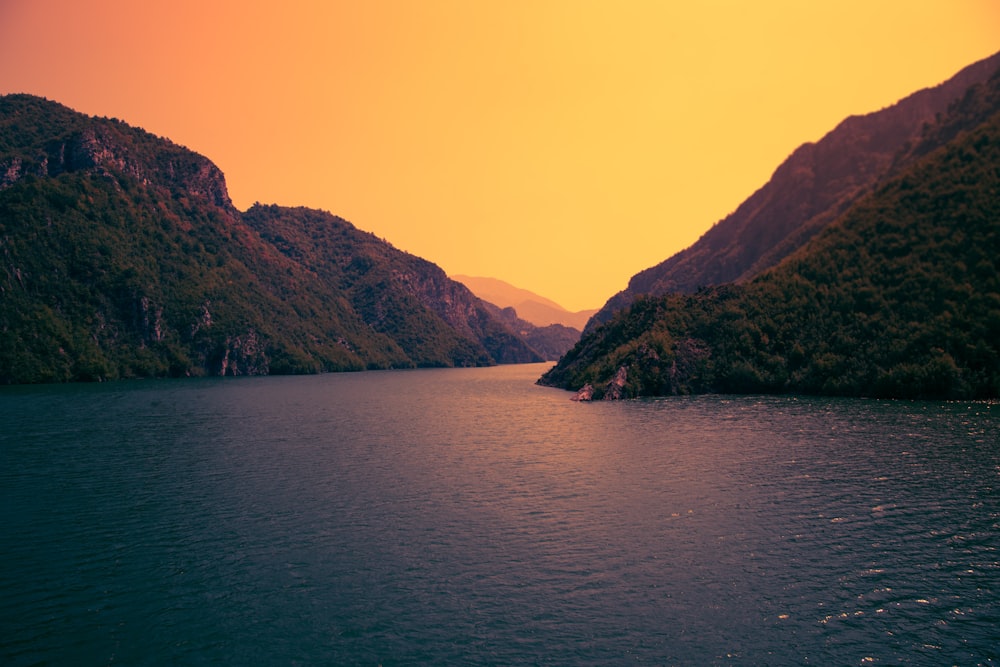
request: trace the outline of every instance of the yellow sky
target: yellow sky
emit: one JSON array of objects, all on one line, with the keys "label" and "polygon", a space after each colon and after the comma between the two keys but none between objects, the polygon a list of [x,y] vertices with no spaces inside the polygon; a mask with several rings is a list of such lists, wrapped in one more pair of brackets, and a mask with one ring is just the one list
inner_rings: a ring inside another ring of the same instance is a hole
[{"label": "yellow sky", "polygon": [[877,110],[920,88],[942,82],[964,66],[1000,50],[1000,3],[990,0],[909,0],[626,2],[483,0],[248,1],[0,0],[0,93],[26,92],[44,96],[89,114],[117,117],[207,155],[225,172],[231,196],[241,210],[256,201],[327,209],[452,273],[496,277],[541,294],[573,310],[599,307],[633,275],[688,246],[757,189],[800,143],[817,140],[846,116]]}]

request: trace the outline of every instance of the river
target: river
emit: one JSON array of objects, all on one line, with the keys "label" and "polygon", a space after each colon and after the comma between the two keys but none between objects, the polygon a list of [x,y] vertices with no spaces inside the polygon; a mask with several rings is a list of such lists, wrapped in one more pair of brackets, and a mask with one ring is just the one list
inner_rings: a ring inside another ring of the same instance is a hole
[{"label": "river", "polygon": [[736,665],[999,664],[1000,648],[1000,403],[950,403],[717,395],[589,404],[569,401],[570,393],[534,385],[546,364],[485,368],[371,372],[297,377],[228,378],[0,388],[0,662],[6,665],[216,664],[237,665]]}]

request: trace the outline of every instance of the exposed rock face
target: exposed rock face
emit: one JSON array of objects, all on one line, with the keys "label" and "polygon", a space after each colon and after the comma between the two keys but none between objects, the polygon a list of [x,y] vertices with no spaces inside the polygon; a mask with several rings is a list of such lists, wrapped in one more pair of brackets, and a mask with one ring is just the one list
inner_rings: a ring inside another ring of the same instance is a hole
[{"label": "exposed rock face", "polygon": [[605,386],[601,392],[598,392],[592,384],[586,384],[573,395],[570,400],[581,402],[587,402],[598,398],[606,401],[628,399],[627,390],[628,372],[626,367],[623,366],[618,369],[613,377]]},{"label": "exposed rock face", "polygon": [[456,330],[483,343],[490,355],[499,363],[522,363],[542,361],[542,357],[514,331],[502,325],[485,303],[476,297],[467,287],[456,281],[449,279],[442,269],[425,260],[408,256],[408,261],[414,269],[410,271],[393,271],[394,281],[426,305]]},{"label": "exposed rock face", "polygon": [[613,377],[608,383],[604,395],[604,400],[620,400],[625,397],[625,388],[627,383],[628,375],[627,368],[623,366],[618,369]]},{"label": "exposed rock face", "polygon": [[255,330],[251,329],[244,334],[227,338],[221,352],[221,356],[214,374],[221,376],[260,375],[267,375],[269,371],[269,365],[265,350],[265,345]]},{"label": "exposed rock face", "polygon": [[[82,117],[66,110],[67,124],[81,126],[66,136],[50,138],[36,145],[21,147],[30,157],[16,155],[0,160],[0,189],[10,186],[26,176],[55,177],[66,172],[93,171],[112,178],[122,175],[130,176],[143,184],[164,187],[175,193],[204,198],[216,206],[234,211],[223,173],[210,160],[171,142],[113,120],[82,121]],[[10,99],[23,99],[31,96],[10,95]]]},{"label": "exposed rock face", "polygon": [[154,305],[147,296],[143,296],[138,299],[137,320],[138,327],[143,337],[144,342],[154,343],[163,341],[164,337],[164,332],[163,311],[162,307]]},{"label": "exposed rock face", "polygon": [[892,172],[905,166],[911,153],[906,149],[920,140],[924,127],[962,98],[969,86],[986,81],[1000,66],[1000,53],[966,68],[950,80],[934,88],[922,90],[881,111],[847,118],[818,142],[803,144],[777,169],[771,179],[736,210],[705,233],[693,246],[634,276],[626,289],[612,297],[588,322],[585,332],[610,319],[613,313],[631,304],[639,296],[694,292],[701,287],[744,281],[775,265],[806,243]]}]

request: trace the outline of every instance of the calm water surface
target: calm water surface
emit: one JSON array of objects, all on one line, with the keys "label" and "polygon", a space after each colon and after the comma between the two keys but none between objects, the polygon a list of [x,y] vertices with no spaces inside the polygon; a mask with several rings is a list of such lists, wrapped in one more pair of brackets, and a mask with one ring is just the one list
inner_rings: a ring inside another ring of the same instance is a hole
[{"label": "calm water surface", "polygon": [[533,386],[544,366],[431,370],[312,376],[0,388],[0,664],[599,665],[895,665],[1000,665],[1000,404],[710,396],[595,404],[571,403],[566,392]]}]

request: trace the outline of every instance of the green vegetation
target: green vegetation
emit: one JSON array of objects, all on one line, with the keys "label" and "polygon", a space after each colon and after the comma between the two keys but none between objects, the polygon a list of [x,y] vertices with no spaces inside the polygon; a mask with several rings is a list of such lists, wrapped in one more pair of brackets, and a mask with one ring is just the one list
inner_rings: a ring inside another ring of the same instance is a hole
[{"label": "green vegetation", "polygon": [[[540,358],[510,331],[486,312],[464,287],[449,280],[443,270],[427,261],[400,251],[369,233],[360,231],[348,222],[324,212],[310,209],[255,205],[242,218],[267,242],[319,278],[321,283],[335,288],[371,329],[392,339],[420,366],[470,366],[512,361],[536,361]],[[474,312],[475,318],[468,318],[464,312],[449,312],[451,305]]]},{"label": "green vegetation", "polygon": [[438,267],[402,252],[326,212],[258,206],[243,214],[231,206],[221,172],[205,158],[118,121],[88,118],[57,104],[26,95],[0,96],[0,383],[54,382],[160,376],[304,373],[398,367],[470,365],[541,359],[526,343],[495,318],[462,286],[450,281]]},{"label": "green vegetation", "polygon": [[969,66],[941,85],[915,92],[892,106],[866,115],[846,118],[817,142],[802,144],[776,169],[770,180],[731,213],[708,230],[696,243],[632,277],[626,289],[613,296],[588,322],[585,332],[610,320],[615,312],[631,304],[637,297],[675,293],[693,293],[702,287],[744,282],[777,265],[811,240],[817,233],[840,217],[887,178],[909,167],[918,159],[986,120],[998,110],[1000,53]]},{"label": "green vegetation", "polygon": [[[280,287],[289,283],[272,281],[278,274],[302,275],[300,268],[261,261],[248,265],[249,251],[233,237],[241,230],[210,207],[185,207],[177,201],[158,198],[133,182],[111,181],[91,173],[75,172],[44,180],[29,177],[0,193],[0,249],[5,271],[0,309],[0,378],[11,383],[214,373],[295,372],[356,369],[409,363],[407,357],[385,340],[386,352],[365,348],[359,334],[365,327],[358,317],[323,294],[282,294]],[[345,332],[355,349],[326,340],[329,330]],[[320,315],[303,326],[296,312],[307,306]]]},{"label": "green vegetation", "polygon": [[708,392],[739,393],[776,392],[854,396],[929,398],[983,398],[1000,396],[1000,127],[1000,113],[973,130],[956,132],[956,138],[879,187],[800,251],[748,283],[703,289],[694,294],[644,298],[583,338],[540,382],[573,390],[590,383],[600,399],[617,371],[626,368],[625,397]]}]

